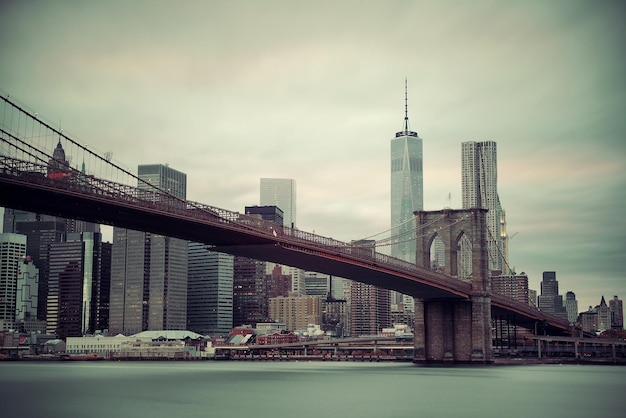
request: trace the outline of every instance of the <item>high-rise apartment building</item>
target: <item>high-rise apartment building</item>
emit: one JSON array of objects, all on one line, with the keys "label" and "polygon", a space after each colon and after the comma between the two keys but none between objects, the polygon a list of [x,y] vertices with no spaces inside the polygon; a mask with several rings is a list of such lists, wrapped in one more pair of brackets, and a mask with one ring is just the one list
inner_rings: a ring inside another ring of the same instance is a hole
[{"label": "high-rise apartment building", "polygon": [[[506,231],[503,211],[500,203],[497,186],[497,147],[495,141],[476,142],[470,141],[462,143],[462,205],[464,209],[477,208],[484,208],[488,209],[486,221],[488,230],[487,234],[488,266],[491,271],[498,271],[509,274],[508,262],[505,258],[506,245],[502,244],[507,238],[501,234]],[[464,270],[471,269],[463,259]]]},{"label": "high-rise apartment building", "polygon": [[306,272],[304,280],[305,282],[305,291],[306,295],[311,296],[317,296],[325,300],[329,297],[330,288],[331,284],[332,276],[326,274],[314,272]]},{"label": "high-rise apartment building", "polygon": [[522,272],[521,274],[501,275],[493,276],[491,277],[492,289],[493,292],[510,297],[522,303],[529,304],[529,297],[528,278],[526,274]]},{"label": "high-rise apartment building", "polygon": [[267,294],[268,299],[281,296],[288,296],[291,292],[291,283],[292,279],[291,275],[283,273],[283,270],[281,265],[274,264],[273,268],[271,273],[265,275],[265,283]]},{"label": "high-rise apartment building", "polygon": [[287,227],[295,227],[296,223],[296,181],[293,179],[279,178],[260,178],[260,206],[276,206],[282,210],[283,214],[283,225]]},{"label": "high-rise apartment building", "polygon": [[287,329],[292,331],[299,330],[305,330],[309,324],[321,325],[322,314],[321,309],[321,302],[319,297],[314,296],[294,295],[288,296],[280,296],[269,299],[269,313],[270,317],[273,321],[285,323]]},{"label": "high-rise apartment building", "polygon": [[27,239],[25,235],[10,233],[2,233],[0,236],[0,331],[16,330],[16,306],[17,290],[20,265],[26,257]]},{"label": "high-rise apartment building", "polygon": [[390,291],[373,285],[352,281],[350,292],[350,336],[371,335],[376,335],[384,328],[388,328],[391,326]]},{"label": "high-rise apartment building", "polygon": [[[187,285],[188,263],[188,242],[180,239],[122,228],[114,227],[113,238],[110,319],[110,332],[115,333],[132,334],[147,330],[178,330],[185,329],[187,325]],[[182,199],[186,199],[186,174],[161,164],[151,164],[138,166],[139,187],[149,193],[152,185]]]},{"label": "high-rise apartment building", "polygon": [[[350,307],[349,328],[350,335],[372,335],[377,333],[383,328],[387,328],[391,326],[391,318],[392,306],[396,307],[401,304],[404,308],[405,295],[397,292],[372,285],[350,280],[349,285],[348,302]],[[350,242],[363,248],[371,248],[374,252],[376,243],[374,240],[360,240]],[[407,296],[407,311],[414,311],[414,305],[413,298]]]},{"label": "high-rise apartment building", "polygon": [[187,329],[200,334],[213,336],[218,335],[226,335],[233,329],[233,256],[226,254],[210,251],[205,244],[189,242],[188,267]]},{"label": "high-rise apartment building", "polygon": [[616,294],[609,302],[609,307],[611,318],[611,329],[624,329],[623,316],[623,305],[622,300],[619,299]]},{"label": "high-rise apartment building", "polygon": [[405,80],[405,113],[403,130],[396,133],[391,142],[390,164],[391,176],[391,192],[390,196],[391,210],[391,231],[392,237],[391,256],[415,263],[416,244],[415,239],[415,224],[413,212],[423,210],[423,160],[422,141],[417,132],[411,131],[409,127],[407,92]]}]

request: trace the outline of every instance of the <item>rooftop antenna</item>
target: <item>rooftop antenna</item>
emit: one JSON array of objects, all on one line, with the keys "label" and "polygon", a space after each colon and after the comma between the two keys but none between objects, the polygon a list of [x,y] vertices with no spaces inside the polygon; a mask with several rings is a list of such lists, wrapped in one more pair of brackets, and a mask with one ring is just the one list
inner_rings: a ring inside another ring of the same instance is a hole
[{"label": "rooftop antenna", "polygon": [[408,106],[408,81],[406,76],[405,79],[405,109],[404,126],[402,131],[396,132],[395,136],[396,138],[405,136],[418,137],[417,132],[413,132],[409,130]]},{"label": "rooftop antenna", "polygon": [[407,89],[408,84],[407,77],[405,77],[405,119],[404,117],[405,123],[404,128],[404,132],[408,132],[409,131],[408,126],[408,87]]}]

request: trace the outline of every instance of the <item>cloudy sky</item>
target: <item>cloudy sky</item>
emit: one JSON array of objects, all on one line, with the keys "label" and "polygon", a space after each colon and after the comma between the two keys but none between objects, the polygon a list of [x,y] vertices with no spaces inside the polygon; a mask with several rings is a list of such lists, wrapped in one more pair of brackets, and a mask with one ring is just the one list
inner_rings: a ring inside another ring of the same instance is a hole
[{"label": "cloudy sky", "polygon": [[113,160],[130,169],[146,163],[165,163],[188,174],[188,199],[236,211],[258,203],[260,177],[294,178],[297,182],[297,227],[348,242],[389,229],[390,140],[403,126],[405,76],[408,80],[410,127],[424,139],[424,209],[437,211],[445,206],[461,208],[461,142],[493,140],[498,144],[499,194],[507,216],[512,267],[529,275],[531,287],[539,290],[542,271],[556,271],[561,293],[575,291],[581,311],[599,303],[600,296],[626,298],[626,224],[623,214],[626,201],[626,53],[625,6],[621,1],[383,1],[236,1],[136,2],[10,1],[0,4],[0,89],[62,127],[66,133],[102,152],[113,151]]}]

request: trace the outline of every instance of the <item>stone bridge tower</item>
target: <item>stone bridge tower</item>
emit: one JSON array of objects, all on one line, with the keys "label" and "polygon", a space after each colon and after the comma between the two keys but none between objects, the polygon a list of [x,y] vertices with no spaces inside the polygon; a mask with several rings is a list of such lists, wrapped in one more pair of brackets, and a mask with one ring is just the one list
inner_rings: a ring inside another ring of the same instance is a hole
[{"label": "stone bridge tower", "polygon": [[491,285],[488,267],[486,209],[475,208],[459,210],[447,209],[436,211],[415,211],[417,229],[416,236],[416,264],[425,268],[431,268],[430,250],[433,242],[437,236],[442,240],[445,247],[445,261],[444,274],[457,277],[457,259],[461,246],[461,241],[467,239],[471,244],[472,273],[467,280],[471,280],[471,294],[469,300],[455,299],[415,299],[415,347],[414,362],[421,363],[434,362],[490,363],[492,359],[491,324]]}]

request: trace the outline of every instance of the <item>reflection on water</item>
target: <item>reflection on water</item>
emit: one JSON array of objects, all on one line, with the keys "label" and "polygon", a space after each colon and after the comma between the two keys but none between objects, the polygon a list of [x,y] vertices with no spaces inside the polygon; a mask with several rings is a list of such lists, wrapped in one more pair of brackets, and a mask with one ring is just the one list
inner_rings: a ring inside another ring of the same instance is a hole
[{"label": "reflection on water", "polygon": [[626,367],[615,366],[567,365],[460,367],[440,368],[420,367],[407,363],[247,362],[102,362],[39,363],[0,363],[0,403],[3,417],[169,417],[295,417],[299,418],[360,417],[569,417],[597,417],[623,409],[621,399],[626,391]]}]

